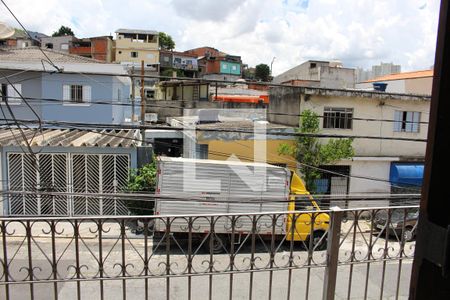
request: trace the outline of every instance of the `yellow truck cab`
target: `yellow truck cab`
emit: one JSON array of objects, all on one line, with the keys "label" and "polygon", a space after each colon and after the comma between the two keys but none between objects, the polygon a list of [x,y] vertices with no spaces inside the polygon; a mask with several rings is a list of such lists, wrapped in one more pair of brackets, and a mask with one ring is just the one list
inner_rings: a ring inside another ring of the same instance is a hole
[{"label": "yellow truck cab", "polygon": [[[293,212],[301,210],[314,211],[318,211],[313,213],[295,213],[288,216],[285,226],[286,226],[286,240],[303,241],[309,240],[310,233],[313,233],[314,245],[321,240],[323,236],[329,227],[330,216],[326,213],[320,212],[320,208],[306,189],[304,183],[294,171],[292,173],[290,191],[291,192],[290,201],[288,205],[288,210]],[[305,200],[309,200],[310,205],[305,205]],[[295,226],[291,226],[294,219],[295,221]],[[299,198],[304,201],[295,201]],[[326,242],[321,244],[326,245]]]}]

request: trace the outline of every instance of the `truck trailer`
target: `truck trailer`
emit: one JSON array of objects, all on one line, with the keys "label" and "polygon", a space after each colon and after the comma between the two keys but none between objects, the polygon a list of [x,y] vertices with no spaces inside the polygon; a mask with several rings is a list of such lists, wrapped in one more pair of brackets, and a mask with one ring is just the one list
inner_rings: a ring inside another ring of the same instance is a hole
[{"label": "truck trailer", "polygon": [[[216,220],[206,217],[197,217],[191,227],[191,237],[205,241],[213,237],[213,243],[205,242],[206,246],[213,245],[217,251],[229,242],[230,233],[234,232],[239,237],[233,242],[240,241],[241,237],[257,230],[259,235],[268,238],[275,234],[277,239],[284,239],[288,241],[308,241],[312,235],[315,243],[320,243],[315,249],[325,248],[326,241],[323,237],[329,226],[329,215],[320,211],[319,207],[309,194],[302,181],[295,172],[283,167],[260,163],[163,157],[159,157],[158,162],[155,214],[163,216],[206,215],[214,215]],[[181,239],[188,233],[187,219],[182,217],[171,220],[169,232]],[[241,216],[233,220],[230,216],[234,214],[280,212],[292,212],[306,209],[310,213],[288,213],[284,216],[276,219],[276,224],[272,224],[272,215],[258,216],[257,220],[247,216]],[[157,219],[154,225],[155,237],[164,235],[168,231],[166,221],[162,219]]]}]

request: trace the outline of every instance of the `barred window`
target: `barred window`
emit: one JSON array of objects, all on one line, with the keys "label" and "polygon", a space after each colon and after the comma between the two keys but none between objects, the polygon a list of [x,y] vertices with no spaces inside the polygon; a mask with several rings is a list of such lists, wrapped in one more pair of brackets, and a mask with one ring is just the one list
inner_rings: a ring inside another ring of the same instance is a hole
[{"label": "barred window", "polygon": [[63,85],[63,99],[66,104],[70,103],[75,104],[82,104],[89,103],[91,100],[91,86],[85,85]]},{"label": "barred window", "polygon": [[335,108],[325,107],[324,111],[323,120],[323,128],[340,129],[352,129],[353,108]]},{"label": "barred window", "polygon": [[83,102],[83,89],[82,85],[71,85],[70,98],[70,99],[72,102],[76,102],[78,103]]}]

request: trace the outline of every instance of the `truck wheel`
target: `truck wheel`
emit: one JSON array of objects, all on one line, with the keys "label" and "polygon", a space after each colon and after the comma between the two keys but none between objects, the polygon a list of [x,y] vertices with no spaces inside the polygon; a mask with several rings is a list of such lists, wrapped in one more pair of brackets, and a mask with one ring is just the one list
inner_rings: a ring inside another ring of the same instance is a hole
[{"label": "truck wheel", "polygon": [[[321,238],[324,236],[325,232],[323,231],[314,231],[313,234],[313,240],[312,245],[314,250],[319,251],[321,251],[326,250],[327,246],[327,238]],[[309,240],[307,245],[309,246]]]},{"label": "truck wheel", "polygon": [[406,242],[410,242],[414,240],[414,233],[411,227],[405,227],[403,234],[404,240]]},{"label": "truck wheel", "polygon": [[213,235],[208,239],[204,245],[205,245],[206,249],[209,253],[218,254],[225,252],[227,248],[227,241],[226,237],[222,237],[215,235]]}]

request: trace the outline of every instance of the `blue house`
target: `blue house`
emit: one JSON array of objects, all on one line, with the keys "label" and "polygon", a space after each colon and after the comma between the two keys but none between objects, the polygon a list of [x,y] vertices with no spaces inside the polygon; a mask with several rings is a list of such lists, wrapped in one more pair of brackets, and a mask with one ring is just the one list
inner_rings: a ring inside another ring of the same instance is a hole
[{"label": "blue house", "polygon": [[[0,49],[0,81],[1,87],[0,108],[0,119],[9,119],[13,117],[17,119],[32,120],[56,121],[114,124],[120,124],[131,122],[131,81],[129,77],[117,75],[112,76],[109,74],[128,74],[122,65],[109,63],[47,49],[40,49],[36,47],[19,49]],[[135,115],[139,115],[139,105],[136,105]],[[25,97],[26,103],[21,97]],[[5,105],[8,100],[9,106]]]}]

